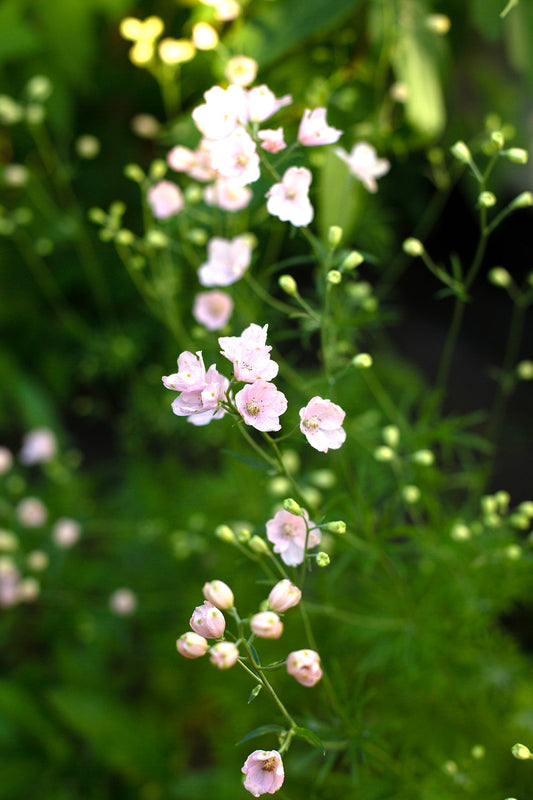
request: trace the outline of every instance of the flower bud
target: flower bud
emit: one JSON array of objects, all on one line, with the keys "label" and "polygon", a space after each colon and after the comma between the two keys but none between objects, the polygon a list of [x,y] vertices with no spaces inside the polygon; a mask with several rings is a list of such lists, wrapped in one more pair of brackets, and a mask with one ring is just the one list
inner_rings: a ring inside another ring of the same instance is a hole
[{"label": "flower bud", "polygon": [[359,369],[367,369],[371,367],[373,363],[373,360],[370,354],[366,353],[358,353],[352,360],[353,366]]},{"label": "flower bud", "polygon": [[325,530],[331,533],[338,534],[345,534],[346,530],[346,523],[341,520],[333,521],[326,524]]},{"label": "flower bud", "polygon": [[52,84],[49,78],[43,75],[34,75],[28,82],[26,86],[26,90],[29,98],[34,101],[43,102],[48,99],[52,92]]},{"label": "flower bud", "polygon": [[97,157],[101,148],[101,144],[97,137],[90,134],[85,134],[78,137],[75,143],[75,148],[78,156],[89,160]]},{"label": "flower bud", "polygon": [[268,597],[268,605],[271,610],[278,613],[284,612],[290,608],[295,606],[300,602],[302,594],[300,589],[296,586],[288,579],[283,579],[276,584],[272,589]]},{"label": "flower bud", "polygon": [[209,647],[207,640],[202,636],[194,632],[187,632],[178,638],[176,645],[178,652],[185,657],[191,659],[197,658],[205,655]]},{"label": "flower bud", "polygon": [[496,146],[498,150],[502,149],[505,143],[505,136],[501,130],[496,130],[491,132],[490,138],[492,143]]},{"label": "flower bud", "polygon": [[364,257],[357,251],[353,250],[345,257],[341,263],[340,267],[341,271],[350,271],[357,268],[364,261]]},{"label": "flower bud", "polygon": [[238,543],[245,544],[249,542],[251,538],[251,534],[250,530],[246,528],[243,528],[238,531],[237,536]]},{"label": "flower bud", "polygon": [[515,512],[509,516],[509,522],[512,527],[519,530],[527,530],[530,525],[530,520],[528,516],[519,512]]},{"label": "flower bud", "polygon": [[517,196],[511,203],[510,206],[511,210],[530,207],[533,205],[533,193],[529,191],[526,191]]},{"label": "flower bud", "polygon": [[279,638],[283,632],[283,624],[278,615],[271,611],[265,611],[254,614],[250,620],[250,627],[253,633],[260,638],[275,639]]},{"label": "flower bud", "polygon": [[418,239],[412,237],[407,239],[403,243],[402,248],[404,252],[408,255],[415,257],[421,256],[424,252],[425,248],[421,241]]},{"label": "flower bud", "polygon": [[290,653],[287,659],[287,672],[295,678],[302,685],[308,687],[312,687],[322,678],[323,674],[320,664],[320,658],[317,652],[313,650],[303,649],[305,650],[294,651]]},{"label": "flower bud", "polygon": [[520,503],[517,509],[519,512],[525,514],[528,518],[533,518],[533,501],[524,501]]},{"label": "flower bud", "polygon": [[471,153],[467,145],[462,141],[457,141],[450,149],[450,151],[454,157],[462,163],[467,164],[471,163],[472,159]]},{"label": "flower bud", "polygon": [[485,755],[486,751],[484,746],[482,745],[474,745],[471,749],[471,754],[474,759],[479,760],[485,757]]},{"label": "flower bud", "polygon": [[450,535],[453,540],[458,542],[465,541],[471,538],[471,532],[468,526],[463,523],[458,522],[451,528]]},{"label": "flower bud", "polygon": [[527,164],[529,156],[528,152],[524,149],[520,148],[510,148],[502,153],[502,155],[506,156],[511,162],[519,164]]},{"label": "flower bud", "polygon": [[225,619],[220,610],[209,601],[205,601],[201,606],[196,607],[190,620],[190,625],[194,632],[206,638],[211,638],[218,639],[223,636],[225,628]]},{"label": "flower bud", "polygon": [[379,462],[389,462],[395,459],[395,453],[390,447],[386,446],[378,446],[374,451],[374,459]]},{"label": "flower bud", "polygon": [[423,466],[431,466],[434,462],[434,455],[430,450],[426,449],[422,449],[412,454],[412,460],[416,463]]},{"label": "flower bud", "polygon": [[517,365],[516,370],[518,378],[522,380],[533,380],[533,361],[527,360],[523,360]]},{"label": "flower bud", "polygon": [[482,191],[478,197],[478,203],[480,207],[486,208],[490,208],[494,206],[497,201],[496,196],[492,192],[488,191]]},{"label": "flower bud", "polygon": [[209,659],[211,663],[219,669],[223,670],[232,667],[237,661],[239,657],[239,651],[235,643],[223,641],[224,642],[219,642],[212,646],[209,651]]},{"label": "flower bud", "polygon": [[522,557],[522,553],[523,553],[522,549],[519,545],[515,544],[509,544],[504,550],[504,554],[507,559],[515,561],[518,560]]},{"label": "flower bud", "polygon": [[488,274],[488,278],[491,283],[496,286],[500,287],[505,288],[509,287],[512,283],[512,278],[510,274],[507,270],[502,267],[495,267],[490,270]]},{"label": "flower bud", "polygon": [[253,535],[248,544],[251,550],[256,553],[260,555],[264,555],[269,553],[269,548],[265,541],[258,535]]},{"label": "flower bud", "polygon": [[203,587],[203,595],[206,600],[219,609],[225,610],[233,607],[234,603],[234,596],[232,591],[226,583],[220,580],[214,580],[210,582],[206,582]]},{"label": "flower bud", "polygon": [[251,85],[254,81],[257,75],[258,65],[254,59],[244,56],[235,56],[229,60],[226,65],[224,73],[229,82],[236,85],[244,87]]},{"label": "flower bud", "polygon": [[406,503],[411,504],[417,503],[419,501],[421,493],[419,487],[415,485],[407,485],[402,488],[401,492],[403,498]]},{"label": "flower bud", "polygon": [[234,544],[236,541],[235,535],[229,526],[223,524],[218,526],[215,530],[215,536],[225,542]]},{"label": "flower bud", "polygon": [[316,554],[316,560],[317,566],[322,568],[327,567],[330,563],[330,556],[325,552],[322,551]]},{"label": "flower bud", "polygon": [[294,278],[291,275],[285,274],[279,277],[278,283],[280,287],[284,292],[290,296],[298,296],[298,289],[297,284]]},{"label": "flower bud", "polygon": [[451,25],[450,19],[447,15],[439,13],[431,14],[426,17],[425,22],[426,27],[431,31],[439,35],[446,35],[450,29]]},{"label": "flower bud", "polygon": [[504,490],[500,490],[495,493],[494,497],[496,501],[498,508],[499,513],[507,513],[508,508],[510,501],[510,494]]},{"label": "flower bud", "polygon": [[218,43],[218,35],[216,30],[210,25],[204,22],[199,22],[194,25],[192,33],[192,41],[195,47],[200,50],[210,50],[215,48]]},{"label": "flower bud", "polygon": [[283,506],[284,510],[296,515],[301,515],[302,510],[299,504],[292,498],[288,498],[283,501]]},{"label": "flower bud", "polygon": [[127,246],[132,245],[135,240],[135,236],[131,230],[125,229],[120,229],[116,234],[115,238],[115,242],[120,245]]},{"label": "flower bud", "polygon": [[385,443],[391,448],[396,449],[398,445],[400,437],[400,432],[397,426],[393,425],[386,425],[382,430],[382,436]]},{"label": "flower bud", "polygon": [[185,39],[179,39],[167,38],[160,41],[158,48],[159,55],[162,62],[170,66],[187,62],[193,59],[196,53],[195,48],[189,40]]},{"label": "flower bud", "polygon": [[124,176],[129,179],[137,183],[141,183],[146,177],[144,172],[140,166],[131,162],[124,167]]},{"label": "flower bud", "polygon": [[333,249],[339,245],[343,235],[343,230],[340,226],[332,225],[328,231],[328,242]]},{"label": "flower bud", "polygon": [[155,159],[151,164],[149,170],[149,177],[154,181],[158,181],[162,179],[166,175],[167,171],[167,162],[163,159]]},{"label": "flower bud", "polygon": [[530,750],[527,746],[520,743],[515,743],[511,749],[512,755],[516,758],[520,760],[525,760],[529,759],[533,757]]},{"label": "flower bud", "polygon": [[168,246],[170,241],[168,237],[162,232],[156,229],[151,229],[147,231],[145,238],[147,244],[155,248],[162,249]]},{"label": "flower bud", "polygon": [[39,572],[44,570],[48,567],[49,563],[49,556],[44,551],[40,550],[33,550],[27,554],[26,561],[29,569]]},{"label": "flower bud", "polygon": [[330,284],[335,285],[339,285],[342,280],[342,273],[338,270],[330,270],[327,274],[327,280]]}]

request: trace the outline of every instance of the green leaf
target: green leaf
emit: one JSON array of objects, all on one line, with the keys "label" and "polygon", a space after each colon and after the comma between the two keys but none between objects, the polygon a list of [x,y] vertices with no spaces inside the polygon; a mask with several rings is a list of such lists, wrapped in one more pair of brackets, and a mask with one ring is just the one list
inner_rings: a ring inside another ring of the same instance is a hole
[{"label": "green leaf", "polygon": [[282,733],[285,729],[281,726],[274,724],[264,725],[254,729],[238,742],[237,741],[236,746],[241,744],[252,739],[268,733]]},{"label": "green leaf", "polygon": [[258,695],[262,689],[263,685],[259,683],[252,690],[249,696],[247,703],[250,704]]},{"label": "green leaf", "polygon": [[54,758],[63,759],[69,754],[69,746],[67,741],[40,708],[35,699],[23,688],[12,681],[0,681],[0,713],[5,718],[16,728],[20,729],[40,743],[48,754]]},{"label": "green leaf", "polygon": [[320,738],[312,731],[310,729],[303,727],[297,727],[293,729],[295,735],[299,737],[304,739],[314,746],[320,748],[324,756],[327,753],[324,745]]},{"label": "green leaf", "polygon": [[349,241],[350,233],[361,211],[365,191],[360,183],[350,174],[348,166],[335,154],[333,148],[326,148],[324,163],[319,175],[319,194],[320,202],[318,214],[318,222],[321,238],[326,241],[328,231],[331,225],[337,225],[342,228],[344,241]]},{"label": "green leaf", "polygon": [[230,456],[240,462],[255,469],[264,470],[270,469],[269,465],[265,462],[260,461],[243,455],[235,452],[229,449],[223,448],[222,452]]}]

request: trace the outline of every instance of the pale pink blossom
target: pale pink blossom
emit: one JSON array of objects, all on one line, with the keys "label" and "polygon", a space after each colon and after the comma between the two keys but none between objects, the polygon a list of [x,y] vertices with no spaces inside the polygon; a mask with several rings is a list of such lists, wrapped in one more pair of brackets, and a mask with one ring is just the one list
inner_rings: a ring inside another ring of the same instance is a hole
[{"label": "pale pink blossom", "polygon": [[308,405],[300,410],[300,430],[306,437],[310,445],[321,452],[326,452],[330,449],[339,449],[346,439],[346,433],[342,427],[345,416],[345,412],[336,404],[330,400],[315,396],[309,401]]},{"label": "pale pink blossom", "polygon": [[213,331],[224,327],[227,323],[231,315],[233,308],[233,299],[225,292],[216,289],[210,291],[198,293],[195,297],[192,312],[195,319],[208,330]]},{"label": "pale pink blossom", "polygon": [[25,465],[31,465],[46,462],[52,459],[57,454],[57,439],[53,431],[45,427],[30,430],[24,437],[21,450],[19,454],[19,461]]},{"label": "pale pink blossom", "polygon": [[224,610],[231,608],[234,604],[234,596],[230,587],[224,582],[220,580],[212,580],[214,581],[204,583],[203,590],[204,598],[218,608]]},{"label": "pale pink blossom", "polygon": [[220,237],[212,237],[207,245],[208,261],[201,265],[198,270],[198,276],[200,283],[204,286],[229,286],[241,278],[251,263],[252,249],[249,237],[240,235],[231,240],[227,240]]},{"label": "pale pink blossom", "polygon": [[239,657],[239,651],[236,645],[232,642],[222,641],[224,642],[219,642],[212,646],[209,651],[209,659],[211,663],[221,670],[230,668],[236,663]]},{"label": "pale pink blossom", "polygon": [[253,122],[262,122],[268,119],[281,108],[292,103],[292,95],[286,95],[277,99],[273,92],[265,85],[261,85],[248,90],[246,97],[246,119]]},{"label": "pale pink blossom", "polygon": [[203,137],[195,151],[179,145],[173,148],[167,155],[167,162],[172,169],[179,172],[184,172],[192,178],[199,181],[204,182],[211,181],[216,177],[216,173],[211,164],[211,149],[213,142]]},{"label": "pale pink blossom", "polygon": [[215,11],[215,19],[222,21],[228,21],[237,18],[241,12],[241,6],[237,0],[200,0],[205,5],[212,6]]},{"label": "pale pink blossom", "polygon": [[268,325],[262,327],[253,323],[242,332],[241,337],[218,337],[222,355],[233,363],[234,375],[237,380],[252,383],[260,378],[266,381],[273,379],[278,373],[279,367],[277,363],[271,360],[270,356],[271,346],[266,344]]},{"label": "pale pink blossom", "polygon": [[308,196],[309,189],[312,179],[312,173],[305,167],[290,167],[285,172],[281,182],[274,184],[267,193],[267,209],[269,213],[283,221],[288,221],[296,227],[306,226],[313,220],[314,212]]},{"label": "pale pink blossom", "polygon": [[162,381],[166,388],[176,391],[200,391],[204,389],[206,384],[206,372],[202,352],[198,350],[195,355],[189,351],[185,351],[177,358],[178,372],[167,376],[163,376]]},{"label": "pale pink blossom", "polygon": [[137,598],[133,591],[126,587],[122,587],[114,591],[110,597],[109,602],[110,608],[112,612],[119,616],[129,616],[135,612],[137,605]]},{"label": "pale pink blossom", "polygon": [[280,638],[283,632],[283,623],[277,614],[272,611],[264,611],[253,615],[250,620],[250,627],[253,633],[260,638],[275,639]]},{"label": "pale pink blossom", "polygon": [[281,613],[296,605],[300,602],[302,594],[301,590],[288,579],[283,579],[276,584],[272,589],[268,597],[268,604],[270,609],[277,613]]},{"label": "pale pink blossom", "polygon": [[258,65],[254,59],[240,55],[230,59],[226,65],[224,74],[230,83],[235,84],[239,86],[246,87],[253,83],[257,75]]},{"label": "pale pink blossom", "polygon": [[227,211],[238,211],[247,207],[252,199],[253,195],[251,190],[233,178],[218,177],[215,183],[205,187],[203,194],[204,201],[207,205],[220,208]]},{"label": "pale pink blossom", "polygon": [[174,183],[165,180],[161,180],[149,189],[147,193],[147,199],[152,211],[153,216],[159,219],[165,219],[175,215],[183,208],[184,202],[183,196],[181,190]]},{"label": "pale pink blossom", "polygon": [[213,419],[220,419],[226,412],[218,405],[223,400],[229,385],[228,379],[217,371],[215,365],[211,365],[206,374],[206,382],[204,388],[193,391],[183,391],[172,403],[172,412],[178,416],[187,416],[189,422],[198,426],[206,425]]},{"label": "pale pink blossom", "polygon": [[[310,521],[306,510],[302,509],[303,516],[293,514],[281,508],[266,524],[267,537],[274,545],[274,552],[279,554],[284,563],[290,566],[295,566],[303,562],[307,538],[307,549],[317,546],[321,540],[321,531],[314,527],[314,523]],[[307,536],[308,527],[310,532]]]},{"label": "pale pink blossom", "polygon": [[48,514],[46,507],[40,499],[33,497],[28,497],[21,500],[16,507],[16,515],[19,521],[23,526],[32,528],[42,526],[46,521]]},{"label": "pale pink blossom", "polygon": [[287,410],[287,400],[284,394],[277,389],[274,384],[259,379],[252,384],[248,384],[235,395],[235,404],[245,423],[261,431],[276,431],[280,430],[279,416]]},{"label": "pale pink blossom", "polygon": [[0,607],[8,607],[17,604],[21,599],[20,595],[21,575],[14,563],[10,558],[2,558],[0,561]]},{"label": "pale pink blossom", "polygon": [[322,678],[323,674],[320,664],[320,658],[317,652],[313,650],[304,649],[297,651],[291,652],[287,659],[287,672],[297,680],[302,685],[308,687],[312,687]]},{"label": "pale pink blossom", "polygon": [[13,456],[10,450],[6,447],[0,446],[0,475],[4,474],[10,470],[12,466],[13,462]]},{"label": "pale pink blossom", "polygon": [[221,611],[209,601],[205,601],[202,605],[195,608],[189,623],[194,632],[203,636],[207,639],[211,638],[218,639],[223,636],[225,629],[225,618]]},{"label": "pale pink blossom", "polygon": [[52,539],[57,546],[64,548],[72,547],[79,540],[81,533],[81,527],[78,521],[68,518],[59,518],[54,524],[52,530]]},{"label": "pale pink blossom", "polygon": [[211,148],[211,165],[216,172],[223,177],[230,178],[244,186],[257,181],[260,176],[260,163],[255,142],[243,127],[239,125],[227,136],[214,142]]},{"label": "pale pink blossom", "polygon": [[388,160],[378,158],[375,148],[365,142],[355,144],[350,153],[342,148],[335,148],[335,154],[347,164],[351,172],[356,178],[362,182],[366,189],[372,193],[376,192],[378,187],[375,179],[380,177],[387,173],[390,168],[390,164]]},{"label": "pale pink blossom", "polygon": [[204,93],[205,103],[195,108],[192,113],[192,117],[197,127],[207,139],[216,140],[222,139],[232,133],[240,120],[244,120],[246,116],[246,94],[243,88],[231,84],[226,90],[216,85]]},{"label": "pale pink blossom", "polygon": [[262,142],[261,147],[267,151],[274,154],[277,153],[286,148],[286,144],[284,138],[284,132],[282,127],[275,129],[265,129],[258,132],[257,136]]},{"label": "pale pink blossom", "polygon": [[330,144],[338,141],[343,132],[328,125],[326,121],[326,117],[327,109],[322,107],[312,110],[306,109],[301,120],[298,133],[298,140],[302,145],[309,146]]},{"label": "pale pink blossom", "polygon": [[272,794],[279,790],[283,783],[284,779],[284,769],[280,753],[275,750],[268,751],[260,750],[256,750],[248,756],[241,770],[245,775],[244,788],[256,797],[266,793]]},{"label": "pale pink blossom", "polygon": [[177,145],[168,152],[166,160],[169,166],[176,171],[187,173],[194,166],[196,159],[196,153],[185,146]]},{"label": "pale pink blossom", "polygon": [[176,645],[178,652],[186,658],[193,659],[201,657],[206,654],[209,647],[206,638],[194,632],[189,631],[189,632],[182,634],[177,640]]}]

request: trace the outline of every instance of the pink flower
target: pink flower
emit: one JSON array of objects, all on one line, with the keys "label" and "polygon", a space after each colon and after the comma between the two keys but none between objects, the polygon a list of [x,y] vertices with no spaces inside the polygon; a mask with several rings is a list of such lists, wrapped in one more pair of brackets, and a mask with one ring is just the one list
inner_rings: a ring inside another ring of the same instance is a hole
[{"label": "pink flower", "polygon": [[248,756],[241,770],[245,775],[244,788],[257,798],[262,794],[268,793],[273,794],[282,786],[284,779],[284,770],[281,756],[278,751],[274,750],[268,751],[260,750],[256,750]]},{"label": "pink flower", "polygon": [[42,526],[46,521],[48,514],[46,507],[40,499],[33,497],[28,497],[21,500],[16,507],[16,516],[21,525],[32,528]]},{"label": "pink flower", "polygon": [[280,98],[276,98],[273,92],[265,85],[261,85],[248,90],[246,97],[247,106],[246,111],[246,120],[254,122],[262,122],[269,118],[281,108],[292,103],[292,95],[286,95]]},{"label": "pink flower", "polygon": [[235,378],[240,381],[251,383],[259,379],[269,381],[277,375],[279,368],[277,363],[271,360],[270,356],[271,346],[266,345],[266,340],[268,325],[262,327],[253,323],[242,332],[241,337],[218,337],[222,355],[233,363]]},{"label": "pink flower", "polygon": [[206,372],[203,360],[202,352],[198,351],[195,355],[188,351],[184,351],[178,358],[177,362],[178,366],[178,372],[167,376],[163,376],[162,380],[166,388],[177,391],[202,391],[206,384]]},{"label": "pink flower", "polygon": [[6,447],[0,446],[0,475],[7,473],[11,468],[13,464],[13,456],[10,450]]},{"label": "pink flower", "polygon": [[276,584],[272,589],[268,598],[268,604],[271,610],[278,613],[284,612],[290,608],[295,606],[300,602],[302,594],[300,589],[296,586],[288,579],[283,579]]},{"label": "pink flower", "polygon": [[205,103],[195,108],[192,113],[192,117],[197,127],[206,138],[213,140],[221,139],[231,134],[237,125],[239,120],[244,119],[246,115],[246,92],[240,87],[231,84],[226,91],[219,86],[215,86],[204,93]]},{"label": "pink flower", "polygon": [[226,325],[231,315],[233,308],[233,300],[225,291],[215,290],[204,292],[197,294],[194,300],[192,313],[197,322],[205,326],[206,329],[211,331],[218,330]]},{"label": "pink flower", "polygon": [[280,127],[276,129],[266,129],[258,132],[257,137],[262,140],[262,148],[271,153],[277,153],[286,148],[286,144],[284,140],[284,135],[283,128]]},{"label": "pink flower", "polygon": [[166,219],[178,213],[183,207],[184,203],[183,196],[180,190],[173,182],[162,180],[149,189],[147,195],[147,199],[155,218]]},{"label": "pink flower", "polygon": [[380,177],[387,173],[390,168],[389,160],[377,158],[376,150],[369,144],[364,141],[355,145],[349,154],[342,148],[335,148],[335,154],[347,164],[351,172],[371,193],[375,193],[378,187],[375,179]]},{"label": "pink flower", "polygon": [[247,236],[238,236],[231,240],[227,240],[220,237],[212,237],[207,246],[209,260],[200,266],[198,272],[199,281],[204,286],[228,286],[239,280],[250,265],[252,253],[252,247]]},{"label": "pink flower", "polygon": [[211,638],[218,639],[223,636],[225,628],[225,618],[221,611],[209,601],[205,601],[202,605],[195,608],[189,623],[194,632],[208,639]]},{"label": "pink flower", "polygon": [[256,144],[244,128],[239,125],[227,136],[213,143],[211,150],[211,166],[220,176],[232,179],[243,186],[257,181],[260,176],[260,165]]},{"label": "pink flower", "polygon": [[317,652],[305,649],[296,651],[290,653],[287,659],[287,672],[295,678],[302,685],[308,687],[314,686],[323,676],[323,672],[320,665],[320,658]]},{"label": "pink flower", "polygon": [[298,133],[298,140],[302,145],[309,146],[330,144],[338,141],[343,132],[339,130],[327,125],[326,118],[327,108],[317,108],[313,110],[306,109],[301,120]]},{"label": "pink flower", "polygon": [[176,644],[178,652],[186,658],[193,659],[203,656],[207,651],[209,647],[206,638],[194,632],[189,631],[178,638]]},{"label": "pink flower", "polygon": [[56,436],[50,428],[43,427],[31,430],[24,436],[19,457],[20,462],[25,465],[32,465],[49,461],[56,455],[58,449]]},{"label": "pink flower", "polygon": [[288,221],[296,227],[305,226],[310,223],[314,215],[314,210],[309,200],[308,193],[312,178],[311,172],[306,167],[290,167],[285,172],[281,182],[273,185],[267,193],[267,209],[269,213],[283,221]]},{"label": "pink flower", "polygon": [[173,413],[179,416],[187,416],[190,423],[199,426],[207,425],[212,419],[220,419],[225,413],[224,409],[219,407],[220,401],[224,399],[230,381],[217,371],[215,365],[211,365],[206,374],[206,381],[203,388],[193,391],[184,391],[173,401],[172,406]]},{"label": "pink flower", "polygon": [[315,396],[309,401],[308,405],[300,410],[300,429],[307,439],[310,445],[321,452],[326,452],[330,449],[339,449],[346,439],[346,431],[341,427],[345,417],[345,412],[336,404],[330,400]]},{"label": "pink flower", "polygon": [[283,623],[277,614],[271,611],[264,611],[253,615],[250,620],[250,627],[253,633],[260,638],[275,639],[280,638],[283,632]]},{"label": "pink flower", "polygon": [[227,211],[237,211],[246,208],[249,204],[253,195],[252,191],[246,186],[241,185],[236,179],[232,178],[218,177],[214,184],[208,186],[204,189],[203,196],[204,201],[207,205],[217,207]]},{"label": "pink flower", "polygon": [[239,657],[239,652],[237,647],[234,643],[223,641],[224,642],[219,642],[210,648],[209,655],[209,661],[219,669],[227,669],[233,666],[237,661]]},{"label": "pink flower", "polygon": [[310,521],[306,510],[302,509],[303,516],[293,514],[281,508],[266,524],[267,537],[274,545],[274,552],[279,554],[284,563],[290,566],[294,566],[303,563],[308,526],[309,532],[307,542],[308,549],[319,544],[321,540],[320,530],[314,527],[314,523]]},{"label": "pink flower", "polygon": [[274,384],[258,379],[252,384],[248,384],[235,395],[235,404],[245,423],[261,431],[276,431],[280,430],[279,416],[287,410],[287,400],[284,394],[277,389]]},{"label": "pink flower", "polygon": [[81,533],[81,525],[76,521],[69,518],[59,518],[54,524],[52,530],[52,539],[57,546],[64,548],[68,548],[74,545],[79,540]]},{"label": "pink flower", "polygon": [[184,172],[194,179],[203,182],[212,180],[217,175],[211,165],[211,149],[213,142],[207,139],[202,139],[196,151],[192,151],[189,149],[179,145],[173,148],[167,155],[167,162],[172,169],[180,172]]},{"label": "pink flower", "polygon": [[224,582],[220,580],[215,580],[210,582],[206,582],[203,587],[203,592],[204,598],[218,608],[223,610],[231,608],[234,604],[234,596],[230,587]]},{"label": "pink flower", "polygon": [[126,587],[122,587],[114,591],[109,598],[109,604],[112,612],[119,616],[129,616],[135,612],[137,605],[137,598],[133,591]]}]

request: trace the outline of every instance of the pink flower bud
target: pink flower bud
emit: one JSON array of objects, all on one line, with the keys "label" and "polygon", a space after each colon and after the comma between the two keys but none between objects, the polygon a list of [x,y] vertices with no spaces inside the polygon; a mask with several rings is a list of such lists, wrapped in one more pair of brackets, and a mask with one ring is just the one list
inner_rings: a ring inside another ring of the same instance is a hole
[{"label": "pink flower bud", "polygon": [[209,655],[210,662],[215,665],[218,669],[227,669],[233,666],[239,658],[239,652],[237,646],[231,642],[222,641],[224,642],[219,642],[210,648]]},{"label": "pink flower bud", "polygon": [[195,632],[206,638],[211,638],[218,639],[223,636],[225,628],[225,619],[221,611],[217,608],[209,601],[205,601],[201,606],[196,607],[194,612],[190,620],[190,626]]},{"label": "pink flower bud", "polygon": [[204,598],[219,609],[228,609],[234,606],[234,596],[232,591],[227,584],[220,580],[215,580],[204,584],[203,589]]},{"label": "pink flower bud", "polygon": [[202,636],[193,632],[188,632],[180,636],[176,643],[177,651],[186,658],[193,659],[203,656],[207,651],[209,646],[207,640]]},{"label": "pink flower bud", "polygon": [[320,664],[320,658],[317,652],[305,649],[296,651],[290,653],[287,659],[287,672],[291,675],[302,685],[308,687],[314,686],[322,677],[323,673]]},{"label": "pink flower bud", "polygon": [[283,634],[283,623],[275,612],[267,611],[255,614],[250,621],[250,626],[253,633],[258,637],[270,639],[277,639]]},{"label": "pink flower bud", "polygon": [[276,584],[271,591],[268,598],[269,607],[274,611],[280,613],[285,611],[292,607],[296,606],[300,601],[302,595],[300,589],[296,586],[288,579],[283,579]]},{"label": "pink flower bud", "polygon": [[270,751],[256,750],[248,756],[241,770],[245,775],[244,788],[256,797],[266,793],[274,794],[282,785],[284,780],[284,769],[280,753],[275,750]]}]

